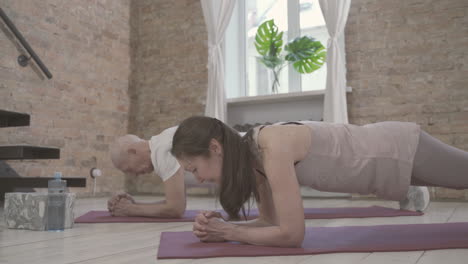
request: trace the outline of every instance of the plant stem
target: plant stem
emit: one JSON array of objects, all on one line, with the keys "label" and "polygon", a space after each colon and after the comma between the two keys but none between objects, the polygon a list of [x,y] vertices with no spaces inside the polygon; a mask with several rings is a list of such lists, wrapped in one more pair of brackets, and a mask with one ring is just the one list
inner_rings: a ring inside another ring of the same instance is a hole
[{"label": "plant stem", "polygon": [[278,88],[279,84],[278,76],[280,72],[281,68],[278,71],[274,70],[273,71],[274,77],[273,86],[272,84],[272,89],[274,93],[277,93],[278,91],[277,86]]}]

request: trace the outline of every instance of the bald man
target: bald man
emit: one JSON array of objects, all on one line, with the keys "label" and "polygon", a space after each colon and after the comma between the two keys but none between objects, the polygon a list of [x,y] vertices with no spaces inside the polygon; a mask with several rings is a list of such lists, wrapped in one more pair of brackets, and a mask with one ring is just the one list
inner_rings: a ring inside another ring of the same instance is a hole
[{"label": "bald man", "polygon": [[128,193],[119,194],[112,197],[108,202],[108,209],[111,214],[115,216],[137,216],[154,217],[177,218],[181,217],[184,213],[186,206],[184,175],[184,170],[170,152],[172,145],[172,140],[177,127],[172,127],[165,130],[158,135],[152,137],[149,141],[140,138],[134,135],[126,135],[119,138],[110,148],[111,160],[116,168],[127,174],[134,175],[144,174],[154,172],[163,180],[165,195],[165,200],[153,203],[142,203],[135,201]]}]

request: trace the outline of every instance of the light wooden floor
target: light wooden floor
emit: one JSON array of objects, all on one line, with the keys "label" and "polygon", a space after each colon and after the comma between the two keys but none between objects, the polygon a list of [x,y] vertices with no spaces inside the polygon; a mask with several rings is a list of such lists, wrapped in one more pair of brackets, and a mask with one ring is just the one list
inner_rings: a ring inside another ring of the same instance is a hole
[{"label": "light wooden floor", "polygon": [[[349,253],[300,256],[241,258],[216,258],[192,260],[157,260],[156,257],[161,231],[186,231],[191,230],[191,223],[152,223],[76,224],[73,229],[58,233],[6,229],[2,219],[0,223],[0,264],[14,263],[21,264],[63,264],[67,263],[100,264],[112,264],[129,263],[133,264],[148,263],[240,263],[244,264],[253,263],[315,263],[319,264],[340,263],[392,263],[445,264],[468,263],[468,249],[401,252],[379,253]],[[352,219],[306,220],[307,226],[375,225],[386,224],[430,223],[457,222],[468,221],[468,203],[458,202],[432,202],[429,208],[424,216]],[[304,199],[304,207],[334,207],[379,205],[393,207],[398,207],[395,202],[364,200],[332,199]],[[102,210],[106,208],[106,198],[101,198],[78,199],[75,209],[76,217],[90,210]],[[190,197],[188,201],[188,209],[219,209],[213,198]],[[158,197],[136,197],[144,201],[158,200]],[[0,216],[3,220],[2,211],[0,209]]]}]

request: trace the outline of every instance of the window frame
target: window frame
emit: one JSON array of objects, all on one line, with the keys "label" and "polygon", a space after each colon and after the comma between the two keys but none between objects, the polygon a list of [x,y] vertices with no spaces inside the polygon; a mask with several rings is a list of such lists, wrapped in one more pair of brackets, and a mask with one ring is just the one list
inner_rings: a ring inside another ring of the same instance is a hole
[{"label": "window frame", "polygon": [[[226,98],[231,101],[240,98],[251,98],[259,96],[274,96],[277,94],[257,95],[252,95],[248,96],[247,71],[247,65],[246,50],[247,46],[246,29],[246,23],[245,0],[237,0],[232,15],[230,25],[233,21],[237,21],[235,29],[228,27],[225,34],[224,49],[225,61],[228,56],[235,59],[237,65],[225,65],[225,90]],[[288,42],[299,36],[301,31],[300,24],[300,0],[287,0],[288,10]],[[309,92],[310,90],[303,91],[301,74],[295,71],[292,65],[288,65],[288,92],[283,94]],[[345,39],[344,32],[338,40],[341,55],[346,58],[345,50]],[[326,85],[324,89],[312,90],[325,92]],[[351,92],[351,87],[347,87],[347,91]],[[344,69],[346,75],[346,60]],[[243,45],[238,45],[239,42],[243,42]],[[323,67],[327,67],[326,63]]]},{"label": "window frame", "polygon": [[[226,71],[225,78],[226,99],[231,99],[255,97],[260,95],[252,95],[248,96],[246,52],[247,45],[246,30],[246,23],[245,0],[237,0],[232,15],[231,22],[238,26],[234,29],[229,27],[226,31],[224,44],[225,50],[225,69]],[[287,43],[299,36],[301,31],[300,24],[300,0],[287,0],[288,26]],[[288,92],[283,94],[307,92],[303,90],[301,74],[295,71],[291,63],[288,67]],[[236,55],[232,56],[237,63],[237,67],[226,63],[228,57],[233,50]],[[340,43],[344,52],[344,39],[340,39]],[[261,95],[264,96],[275,96],[276,94]],[[315,90],[317,91],[324,91],[325,89]],[[237,45],[242,42],[244,45]]]}]

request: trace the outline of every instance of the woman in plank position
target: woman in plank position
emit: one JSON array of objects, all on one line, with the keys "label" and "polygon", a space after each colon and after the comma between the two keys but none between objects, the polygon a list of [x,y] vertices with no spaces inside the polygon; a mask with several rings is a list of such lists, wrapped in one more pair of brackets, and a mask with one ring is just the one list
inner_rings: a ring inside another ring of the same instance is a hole
[{"label": "woman in plank position", "polygon": [[287,123],[256,127],[242,137],[233,129],[215,118],[196,116],[183,121],[175,133],[171,151],[184,169],[192,173],[200,182],[209,181],[219,183],[219,200],[224,210],[229,214],[230,220],[238,219],[241,211],[245,218],[246,212],[244,206],[252,197],[256,200],[260,216],[254,220],[242,222],[230,222],[223,220],[218,212],[204,211],[197,216],[193,228],[194,234],[202,241],[208,242],[221,241],[237,241],[250,244],[285,247],[300,247],[303,241],[305,229],[304,212],[299,186],[304,185],[323,191],[374,194],[383,199],[399,201],[402,209],[424,210],[429,202],[429,195],[426,186],[439,186],[458,189],[468,188],[468,152],[447,145],[421,130],[417,124],[404,122],[383,122],[361,126],[308,121]]}]

